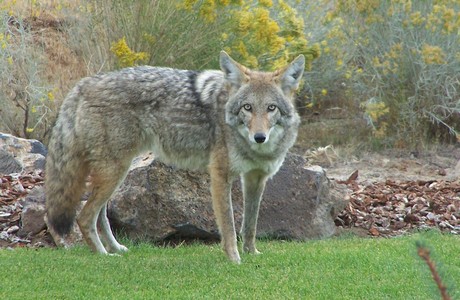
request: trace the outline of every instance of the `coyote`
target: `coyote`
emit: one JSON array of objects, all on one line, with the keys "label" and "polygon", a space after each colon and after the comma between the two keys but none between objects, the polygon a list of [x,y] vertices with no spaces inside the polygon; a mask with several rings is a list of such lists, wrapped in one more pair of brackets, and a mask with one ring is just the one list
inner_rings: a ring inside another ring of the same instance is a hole
[{"label": "coyote", "polygon": [[[134,157],[145,151],[152,151],[158,160],[186,169],[210,171],[212,203],[224,251],[231,261],[240,263],[231,198],[231,186],[237,175],[241,176],[244,198],[244,215],[241,232],[244,252],[259,253],[255,246],[256,229],[259,207],[266,181],[278,171],[288,150],[295,142],[300,120],[293,103],[294,94],[302,78],[306,60],[302,54],[285,68],[272,72],[253,71],[237,63],[223,50],[220,54],[220,70],[195,71],[145,66],[134,67],[82,79],[69,93],[63,103],[49,143],[49,149],[46,165],[46,217],[48,225],[55,236],[64,237],[69,233],[76,218],[84,239],[94,252],[104,254],[128,251],[113,236],[107,216],[107,202],[124,179]],[[92,192],[78,216],[76,212],[89,177]]]}]

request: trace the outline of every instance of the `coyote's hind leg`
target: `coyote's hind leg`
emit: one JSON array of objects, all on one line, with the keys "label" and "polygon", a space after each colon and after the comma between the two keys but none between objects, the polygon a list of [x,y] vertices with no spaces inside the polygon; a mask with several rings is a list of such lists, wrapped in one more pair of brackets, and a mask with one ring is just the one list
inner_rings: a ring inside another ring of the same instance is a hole
[{"label": "coyote's hind leg", "polygon": [[97,223],[99,236],[102,242],[106,249],[110,253],[120,253],[128,251],[128,248],[118,242],[115,238],[110,227],[109,221],[107,217],[107,202],[102,208],[99,214],[98,221]]},{"label": "coyote's hind leg", "polygon": [[[125,178],[129,163],[122,165],[119,163],[108,166],[110,163],[104,162],[102,166],[92,166],[91,178],[92,184],[92,192],[88,200],[77,218],[77,222],[84,238],[87,243],[94,252],[105,254],[112,252],[126,251],[126,248],[118,243],[111,232],[109,223],[106,214],[106,205],[112,194],[123,180]],[[99,235],[96,225],[99,225],[101,237]],[[101,238],[107,246],[107,250],[104,246]]]}]

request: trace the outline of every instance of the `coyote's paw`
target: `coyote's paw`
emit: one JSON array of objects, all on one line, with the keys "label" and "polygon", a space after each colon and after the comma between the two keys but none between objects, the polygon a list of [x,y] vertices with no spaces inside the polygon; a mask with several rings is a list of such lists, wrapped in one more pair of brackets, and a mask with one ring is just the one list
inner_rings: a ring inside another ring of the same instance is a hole
[{"label": "coyote's paw", "polygon": [[253,250],[255,251],[249,252],[250,254],[259,255],[263,253],[261,252],[256,249]]},{"label": "coyote's paw", "polygon": [[118,250],[118,252],[122,252],[122,253],[126,252],[130,251],[129,250],[126,246],[122,245],[121,244]]},{"label": "coyote's paw", "polygon": [[239,264],[241,263],[241,259],[239,255],[238,251],[226,251],[227,256],[230,260],[231,261],[237,264]]},{"label": "coyote's paw", "polygon": [[229,259],[233,262],[237,264],[241,264],[241,259],[238,253],[237,252],[235,256],[231,256],[231,258],[229,255]]},{"label": "coyote's paw", "polygon": [[258,251],[255,247],[256,246],[243,246],[243,249],[245,253],[248,253],[256,255],[262,254],[262,253]]},{"label": "coyote's paw", "polygon": [[123,253],[128,252],[129,249],[125,246],[120,244],[115,244],[117,245],[112,245],[106,250],[112,254],[119,254]]}]

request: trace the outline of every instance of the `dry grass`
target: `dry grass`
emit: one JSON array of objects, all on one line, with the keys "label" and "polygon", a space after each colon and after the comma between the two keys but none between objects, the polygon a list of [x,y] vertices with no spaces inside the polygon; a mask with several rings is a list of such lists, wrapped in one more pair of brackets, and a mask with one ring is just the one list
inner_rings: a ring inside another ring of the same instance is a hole
[{"label": "dry grass", "polygon": [[58,8],[60,1],[41,1],[37,2],[27,1],[7,1],[2,4],[4,38],[6,42],[3,55],[8,60],[2,60],[1,68],[8,71],[2,75],[2,81],[9,83],[4,89],[0,97],[0,101],[5,109],[0,111],[1,120],[0,129],[18,136],[29,138],[35,138],[46,142],[55,119],[60,104],[65,95],[75,83],[79,79],[89,73],[81,57],[69,45],[70,36],[66,31],[69,25],[67,20],[72,8]]},{"label": "dry grass", "polygon": [[358,150],[368,144],[370,129],[366,126],[365,121],[357,116],[337,119],[324,117],[321,115],[304,116],[302,119],[302,124],[300,128],[296,145],[296,148],[305,151],[312,148],[324,147],[328,145],[343,147],[351,145],[357,150]]}]

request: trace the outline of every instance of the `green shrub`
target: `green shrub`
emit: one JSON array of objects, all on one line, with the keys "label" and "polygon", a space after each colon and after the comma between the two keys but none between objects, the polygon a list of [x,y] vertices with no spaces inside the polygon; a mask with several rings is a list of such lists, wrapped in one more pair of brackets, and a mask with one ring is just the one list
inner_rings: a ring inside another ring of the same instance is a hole
[{"label": "green shrub", "polygon": [[427,138],[435,138],[453,141],[458,137],[460,102],[460,39],[458,33],[460,29],[460,2],[452,0],[436,1],[420,1],[398,0],[387,1],[371,0],[364,1],[352,0],[337,0],[330,22],[340,23],[340,31],[331,39],[342,42],[343,51],[338,51],[338,55],[342,56],[343,64],[346,69],[344,81],[349,87],[348,93],[362,105],[369,123],[374,129],[374,136],[386,140],[392,145],[401,146],[416,145]]},{"label": "green shrub", "polygon": [[[223,27],[225,26],[224,22],[209,24],[205,22],[196,14],[191,14],[180,7],[182,1],[152,0],[127,1],[123,0],[84,0],[85,5],[80,6],[81,15],[69,31],[75,42],[74,47],[80,51],[88,59],[90,70],[96,71],[138,64],[145,64],[174,67],[188,69],[199,69],[217,67],[218,56],[221,46],[219,38]],[[125,55],[113,46],[120,46],[121,41],[125,41]],[[136,54],[142,57],[135,58]]]}]

